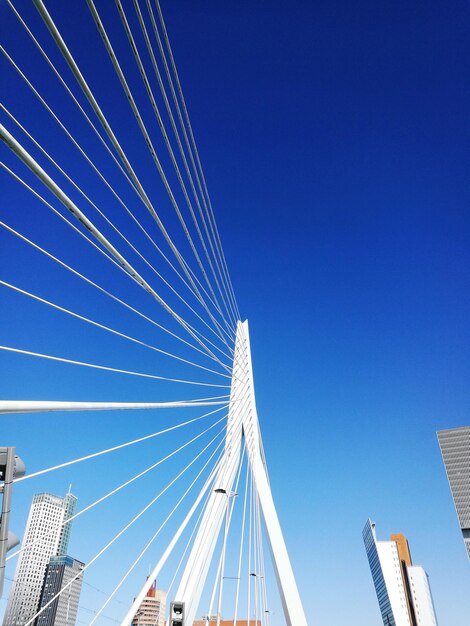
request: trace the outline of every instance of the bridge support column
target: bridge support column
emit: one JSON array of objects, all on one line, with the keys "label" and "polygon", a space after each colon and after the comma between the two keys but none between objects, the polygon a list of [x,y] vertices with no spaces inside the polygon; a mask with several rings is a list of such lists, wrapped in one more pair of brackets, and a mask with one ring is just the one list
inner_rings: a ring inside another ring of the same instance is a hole
[{"label": "bridge support column", "polygon": [[262,452],[261,440],[255,400],[248,323],[245,321],[237,326],[231,394],[225,451],[217,477],[179,587],[175,596],[178,601],[185,602],[186,614],[185,626],[191,626],[193,622],[226,509],[226,497],[231,491],[240,459],[241,442],[244,436],[249,461],[254,480],[254,487],[258,495],[267,532],[273,563],[287,626],[307,626],[306,620],[269,484],[266,465]]},{"label": "bridge support column", "polygon": [[[258,496],[267,533],[274,568],[287,626],[307,626],[306,620],[272,495],[263,453],[255,400],[248,326],[247,321],[238,323],[237,327],[227,428],[224,452],[212,483],[208,481],[163,556],[142,588],[120,626],[128,626],[154,579],[160,571],[207,489],[211,490],[204,512],[173,603],[184,608],[184,626],[192,626],[227,509],[227,498],[231,497],[234,482],[241,459],[241,446],[244,439],[255,492]],[[177,622],[170,617],[169,626]]]}]

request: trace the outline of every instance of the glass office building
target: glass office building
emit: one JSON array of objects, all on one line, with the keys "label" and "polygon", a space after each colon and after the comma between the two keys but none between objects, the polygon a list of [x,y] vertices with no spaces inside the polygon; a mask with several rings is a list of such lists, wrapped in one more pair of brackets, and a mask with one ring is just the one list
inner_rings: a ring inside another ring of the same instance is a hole
[{"label": "glass office building", "polygon": [[77,498],[69,492],[64,498],[48,493],[42,493],[34,496],[30,510],[23,541],[23,550],[19,555],[14,577],[4,617],[3,626],[22,626],[36,616],[47,566],[52,556],[66,554],[70,533],[71,523],[63,524],[66,520],[72,518]]},{"label": "glass office building", "polygon": [[[82,582],[84,563],[65,555],[51,557],[46,571],[39,606],[39,610],[48,605],[36,619],[35,626],[75,626],[76,617]],[[56,596],[63,590],[60,596]]]},{"label": "glass office building", "polygon": [[363,537],[373,581],[384,626],[438,626],[431,592],[427,575],[423,568],[412,564],[408,543],[405,536],[401,534],[392,534],[389,541],[377,541],[375,525],[369,518],[363,530]]}]

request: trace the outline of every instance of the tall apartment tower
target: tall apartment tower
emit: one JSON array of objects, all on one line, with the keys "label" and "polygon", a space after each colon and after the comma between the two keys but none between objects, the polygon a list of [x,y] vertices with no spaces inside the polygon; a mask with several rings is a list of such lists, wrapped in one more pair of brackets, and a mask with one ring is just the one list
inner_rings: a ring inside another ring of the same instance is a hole
[{"label": "tall apartment tower", "polygon": [[[226,620],[220,619],[220,626],[261,626],[261,620],[249,619],[251,620],[241,620],[237,619],[236,622],[233,620]],[[211,617],[198,619],[193,622],[193,626],[217,626],[217,616],[209,616]]]},{"label": "tall apartment tower", "polygon": [[[75,624],[82,582],[82,572],[85,566],[82,562],[65,555],[51,557],[46,569],[39,605],[39,609],[47,605],[61,590],[66,589],[36,618],[35,626],[74,626]],[[67,583],[72,583],[67,587]]]},{"label": "tall apartment tower", "polygon": [[[261,620],[257,619],[256,622],[254,618],[249,620],[241,620],[237,619],[236,622],[233,620],[220,620],[220,626],[261,626]],[[193,622],[193,626],[217,626],[217,616],[209,616],[211,617],[198,619]]]},{"label": "tall apartment tower", "polygon": [[375,525],[369,518],[363,530],[363,538],[384,626],[437,626],[437,620],[427,575],[423,568],[412,564],[408,543],[404,535],[400,534],[392,535],[390,541],[377,541]]},{"label": "tall apartment tower", "polygon": [[70,491],[64,498],[46,493],[35,495],[30,509],[23,541],[23,546],[28,546],[19,555],[14,577],[4,617],[3,626],[22,626],[30,620],[37,612],[47,566],[52,556],[65,555],[67,550],[71,524],[62,524],[73,515],[77,499]]},{"label": "tall apartment tower", "polygon": [[147,593],[146,597],[142,600],[141,604],[132,621],[132,626],[165,626],[166,594],[166,592],[156,589],[156,582],[155,580]]},{"label": "tall apartment tower", "polygon": [[469,560],[470,558],[470,427],[463,427],[439,431],[437,434],[446,471],[458,518]]}]

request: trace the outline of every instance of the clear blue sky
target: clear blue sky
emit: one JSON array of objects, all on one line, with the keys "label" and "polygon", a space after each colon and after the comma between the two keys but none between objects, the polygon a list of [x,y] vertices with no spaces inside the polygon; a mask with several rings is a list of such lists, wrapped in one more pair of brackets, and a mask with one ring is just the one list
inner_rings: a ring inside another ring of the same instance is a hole
[{"label": "clear blue sky", "polygon": [[[274,495],[310,624],[378,626],[380,615],[360,534],[368,516],[376,522],[380,540],[393,532],[403,532],[409,539],[412,559],[428,571],[440,626],[466,626],[470,612],[470,573],[436,438],[436,430],[470,424],[469,181],[470,11],[465,3],[354,2],[207,2],[163,2],[163,8],[241,312],[250,324],[258,409]],[[120,344],[2,290],[1,343],[147,371],[159,371],[148,355],[126,348],[125,359]],[[16,444],[31,470],[156,430],[154,416],[122,418],[30,417],[2,420],[2,442]],[[106,399],[147,399],[155,393],[174,398],[175,388],[44,364],[1,354],[1,397],[84,399]],[[87,290],[2,232],[1,277],[90,315],[101,316],[102,301],[88,300]],[[102,277],[98,257],[83,258],[81,243],[73,250],[58,220],[1,172],[2,219]],[[50,6],[116,124],[130,119],[108,62],[97,63],[94,54],[101,44],[85,6],[60,14],[57,1]],[[45,115],[20,83],[14,93],[9,89],[11,72],[3,59],[5,104],[67,165],[73,166],[73,153]],[[4,31],[5,44],[86,140],[89,134],[59,97],[54,82],[36,55],[8,8],[1,3],[0,18],[12,25]],[[90,467],[82,477],[74,474],[26,484],[15,493],[17,529],[23,524],[32,494],[43,489],[64,492],[70,479],[83,505],[92,497],[83,478],[101,474]],[[104,319],[142,336],[145,327],[108,305]],[[131,153],[137,159],[141,145],[132,119],[121,131]],[[24,11],[51,52],[55,49],[31,6]],[[87,560],[87,542],[75,525],[73,555]],[[81,180],[104,203],[105,193],[83,173]],[[169,221],[171,207],[155,182],[155,192]],[[149,185],[155,176],[148,159],[139,164]],[[145,297],[130,286],[124,293],[144,307]],[[96,579],[106,588],[109,566]],[[110,25],[120,26],[114,14],[104,12]],[[2,148],[2,156],[10,165],[16,161]],[[109,286],[123,280],[109,272]],[[117,463],[101,470],[117,471]]]}]

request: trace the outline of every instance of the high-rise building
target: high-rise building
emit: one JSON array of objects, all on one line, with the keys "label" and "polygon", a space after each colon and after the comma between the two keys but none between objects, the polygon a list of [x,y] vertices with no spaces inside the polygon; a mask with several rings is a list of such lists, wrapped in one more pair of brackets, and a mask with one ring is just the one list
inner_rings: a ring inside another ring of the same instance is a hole
[{"label": "high-rise building", "polygon": [[[74,626],[76,618],[82,582],[82,572],[84,568],[84,563],[65,555],[51,557],[46,569],[39,605],[39,610],[47,605],[51,600],[55,598],[36,619],[35,626]],[[64,592],[56,598],[54,597],[64,588]]]},{"label": "high-rise building", "polygon": [[64,498],[46,493],[35,495],[30,509],[23,541],[23,550],[19,556],[2,626],[22,626],[35,616],[37,612],[47,566],[52,556],[66,554],[70,533],[71,523],[63,525],[63,522],[70,518],[73,514],[77,498],[69,491]]},{"label": "high-rise building", "polygon": [[154,581],[146,596],[142,601],[139,608],[136,613],[132,622],[132,626],[165,626],[166,592],[156,589],[156,581]]},{"label": "high-rise building", "polygon": [[390,541],[377,541],[375,525],[369,518],[363,530],[363,538],[384,626],[437,626],[437,621],[427,574],[422,567],[413,565],[407,540],[403,534],[392,534]]},{"label": "high-rise building", "polygon": [[470,560],[470,427],[457,428],[439,431],[437,434],[445,466],[448,479],[456,510],[468,557]]},{"label": "high-rise building", "polygon": [[[237,623],[232,619],[220,619],[220,626],[261,626],[261,620],[257,619],[256,621],[253,619],[248,620],[244,619],[237,619]],[[193,626],[217,626],[217,617],[211,615],[211,618],[204,617],[194,620]]]},{"label": "high-rise building", "polygon": [[[244,619],[237,619],[236,624],[233,619],[220,619],[220,626],[261,626],[261,620],[257,619],[256,621],[253,619],[248,620]],[[217,617],[211,615],[211,618],[204,617],[194,620],[193,626],[217,626]]]}]

